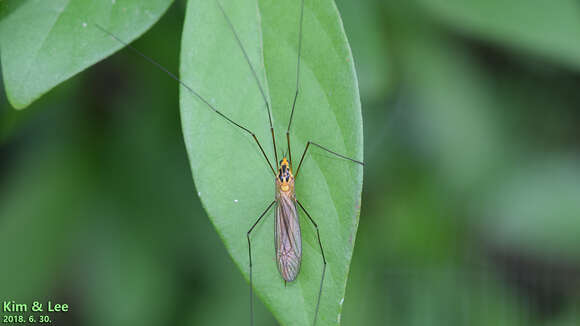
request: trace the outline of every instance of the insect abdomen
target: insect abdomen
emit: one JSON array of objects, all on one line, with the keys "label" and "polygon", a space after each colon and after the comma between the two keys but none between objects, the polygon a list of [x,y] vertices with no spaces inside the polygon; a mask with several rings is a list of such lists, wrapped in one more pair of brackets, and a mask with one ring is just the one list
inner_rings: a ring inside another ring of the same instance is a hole
[{"label": "insect abdomen", "polygon": [[285,255],[283,253],[278,256],[278,268],[282,277],[287,281],[291,282],[295,280],[298,274],[300,269],[301,257],[296,255],[291,251]]},{"label": "insect abdomen", "polygon": [[299,273],[301,261],[301,234],[298,216],[295,201],[285,196],[281,196],[279,200],[276,212],[275,235],[275,242],[277,263],[280,274],[288,282],[294,281]]}]

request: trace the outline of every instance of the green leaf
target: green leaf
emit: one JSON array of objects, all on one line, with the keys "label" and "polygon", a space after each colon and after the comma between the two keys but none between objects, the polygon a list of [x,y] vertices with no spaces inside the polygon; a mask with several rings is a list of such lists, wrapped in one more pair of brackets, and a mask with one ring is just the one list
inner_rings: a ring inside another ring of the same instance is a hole
[{"label": "green leaf", "polygon": [[119,42],[113,40],[93,25],[100,24],[125,41],[131,41],[143,33],[158,20],[171,3],[171,0],[121,0],[99,1],[65,0],[9,0],[0,3],[0,52],[4,82],[9,101],[15,108],[24,108],[57,85],[123,47]]},{"label": "green leaf", "polygon": [[426,7],[435,17],[463,31],[496,41],[517,49],[524,50],[570,65],[576,68],[580,68],[580,45],[577,41],[580,36],[580,4],[574,0],[561,0],[556,3],[548,0],[518,0],[507,1],[499,0],[477,1],[449,0],[423,0],[419,2]]},{"label": "green leaf", "polygon": [[[181,97],[181,111],[184,136],[197,189],[203,205],[231,255],[245,277],[249,277],[247,232],[274,197],[274,177],[251,136],[220,117],[193,95],[182,88]],[[307,141],[312,140],[350,157],[362,160],[363,152],[362,120],[357,81],[351,54],[338,12],[332,0],[316,1],[305,2],[299,96],[291,132],[292,155],[295,169]],[[265,105],[250,69],[215,1],[189,1],[182,41],[181,76],[184,81],[229,117],[255,133],[271,160],[274,156]],[[331,155],[317,148],[312,148],[306,156],[296,186],[296,194],[318,224],[328,264],[318,320],[319,325],[338,324],[358,224],[363,173],[362,167]],[[223,1],[224,8],[235,27],[271,103],[278,152],[286,151],[285,133],[295,90],[300,2],[240,1]],[[303,213],[300,218],[303,235],[303,258],[301,270],[296,281],[285,285],[276,267],[274,248],[274,215],[272,210],[252,233],[254,284],[257,293],[283,325],[307,325],[312,323],[322,270],[322,258],[316,238],[316,231]]]}]

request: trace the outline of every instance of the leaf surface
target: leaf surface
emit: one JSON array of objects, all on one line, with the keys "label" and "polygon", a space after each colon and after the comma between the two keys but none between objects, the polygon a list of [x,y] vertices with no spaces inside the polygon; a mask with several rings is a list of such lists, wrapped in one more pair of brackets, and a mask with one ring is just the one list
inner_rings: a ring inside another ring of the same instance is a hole
[{"label": "leaf surface", "polygon": [[159,19],[172,2],[171,0],[120,0],[98,1],[68,0],[8,0],[0,3],[0,53],[4,82],[9,101],[15,108],[24,108],[57,85],[122,48],[122,44],[112,39],[94,26],[99,24],[126,42],[130,42],[142,34]]},{"label": "leaf surface", "polygon": [[[228,251],[245,277],[249,279],[247,232],[263,211],[274,199],[275,191],[274,176],[251,135],[223,119],[192,94],[181,88],[181,111],[183,130],[194,179],[201,200]],[[338,12],[333,1],[309,1],[305,2],[299,95],[291,131],[292,156],[295,170],[308,139],[360,161],[363,156],[362,120],[357,81],[351,54]],[[265,104],[253,75],[216,1],[189,1],[182,41],[181,78],[221,112],[256,134],[271,162],[274,156]],[[306,156],[296,184],[296,195],[318,224],[328,264],[317,325],[338,325],[358,223],[363,173],[362,167],[331,155],[317,148],[312,148]],[[271,101],[273,125],[277,136],[278,160],[287,149],[285,135],[295,90],[300,8],[300,1],[284,2],[246,0],[232,1],[221,2],[254,66],[267,99]],[[276,267],[274,248],[274,215],[272,209],[252,233],[252,248],[254,288],[282,325],[309,325],[313,320],[323,265],[315,230],[305,215],[300,211],[303,257],[301,270],[296,281],[285,285]]]}]

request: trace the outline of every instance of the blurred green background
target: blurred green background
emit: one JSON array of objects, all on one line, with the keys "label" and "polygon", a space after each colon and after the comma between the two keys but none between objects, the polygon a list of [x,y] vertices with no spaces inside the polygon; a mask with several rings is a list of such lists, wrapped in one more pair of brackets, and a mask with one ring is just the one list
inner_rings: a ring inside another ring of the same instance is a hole
[{"label": "blurred green background", "polygon": [[[461,1],[427,0],[414,2],[337,0],[359,75],[365,132],[365,176],[360,223],[342,317],[343,325],[579,325],[580,317],[580,3],[573,1]],[[47,299],[72,305],[70,313],[55,316],[59,325],[242,325],[248,318],[248,286],[226,252],[200,204],[191,177],[180,128],[177,84],[126,49],[58,87],[24,111],[13,111],[2,93],[0,116],[0,298],[18,300]],[[178,71],[178,57],[185,2],[177,1],[163,18],[134,45],[173,71]],[[261,304],[257,310],[257,325],[276,325],[272,316]]]}]

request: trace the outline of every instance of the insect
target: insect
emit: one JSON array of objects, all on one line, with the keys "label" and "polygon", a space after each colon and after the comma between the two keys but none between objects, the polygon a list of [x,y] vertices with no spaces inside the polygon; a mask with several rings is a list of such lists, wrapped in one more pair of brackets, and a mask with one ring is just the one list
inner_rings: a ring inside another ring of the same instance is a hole
[{"label": "insect", "polygon": [[364,166],[363,162],[347,157],[313,141],[307,141],[295,171],[293,164],[290,137],[293,118],[299,93],[301,57],[304,13],[304,0],[300,0],[299,20],[298,33],[298,48],[296,60],[296,86],[286,132],[287,150],[279,162],[271,113],[270,104],[255,69],[250,60],[247,52],[233,24],[226,11],[220,2],[216,0],[216,4],[235,40],[248,65],[265,105],[268,118],[274,153],[274,166],[255,133],[240,123],[233,120],[195,90],[155,61],[134,48],[99,25],[97,27],[147,60],[166,73],[217,115],[250,137],[258,147],[272,174],[275,185],[275,198],[257,218],[246,233],[248,247],[250,294],[250,324],[254,325],[253,287],[252,232],[274,207],[275,219],[274,245],[276,262],[278,270],[284,283],[295,281],[299,276],[302,259],[302,239],[300,217],[305,216],[307,221],[314,227],[322,261],[320,281],[317,293],[313,324],[316,324],[322,296],[327,264],[318,224],[297,197],[295,191],[295,185],[298,180],[304,159],[309,150],[315,147],[339,158]]}]

